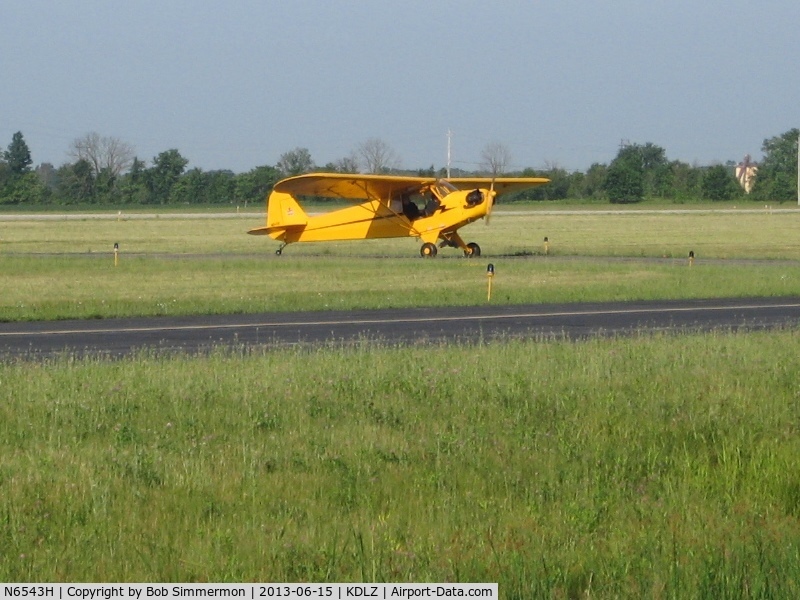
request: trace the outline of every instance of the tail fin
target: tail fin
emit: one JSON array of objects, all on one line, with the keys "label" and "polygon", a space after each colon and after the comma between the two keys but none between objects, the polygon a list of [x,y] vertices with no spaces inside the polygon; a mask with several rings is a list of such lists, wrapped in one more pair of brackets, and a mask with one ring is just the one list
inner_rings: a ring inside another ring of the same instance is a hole
[{"label": "tail fin", "polygon": [[273,191],[268,200],[266,226],[249,230],[248,233],[255,235],[268,235],[274,239],[285,241],[287,230],[302,229],[308,222],[308,216],[293,197],[289,194]]},{"label": "tail fin", "polygon": [[292,195],[273,191],[269,198],[267,213],[267,228],[286,228],[296,226],[302,226],[308,224],[308,217]]}]

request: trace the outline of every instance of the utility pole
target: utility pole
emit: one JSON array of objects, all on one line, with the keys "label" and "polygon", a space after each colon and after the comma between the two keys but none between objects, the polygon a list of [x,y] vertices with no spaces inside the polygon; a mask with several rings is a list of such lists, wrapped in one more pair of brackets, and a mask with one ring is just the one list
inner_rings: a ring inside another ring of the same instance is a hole
[{"label": "utility pole", "polygon": [[798,136],[798,149],[797,172],[797,186],[798,206],[800,206],[800,133]]},{"label": "utility pole", "polygon": [[[448,129],[447,134],[447,178],[449,179],[451,175],[451,141],[452,133],[450,129]],[[800,205],[800,195],[798,201]]]}]

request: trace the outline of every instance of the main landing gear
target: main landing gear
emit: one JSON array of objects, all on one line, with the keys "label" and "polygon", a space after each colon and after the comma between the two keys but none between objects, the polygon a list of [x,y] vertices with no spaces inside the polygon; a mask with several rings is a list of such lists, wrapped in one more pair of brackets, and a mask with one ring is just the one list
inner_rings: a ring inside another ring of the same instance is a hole
[{"label": "main landing gear", "polygon": [[467,244],[467,249],[464,250],[464,253],[467,258],[475,258],[481,256],[481,251],[480,247],[477,243],[471,242]]},{"label": "main landing gear", "polygon": [[280,247],[276,250],[275,254],[278,256],[279,256],[282,254],[282,250],[289,244],[285,243],[282,243]]},{"label": "main landing gear", "polygon": [[434,258],[437,254],[437,248],[435,244],[427,242],[421,246],[420,253],[423,258]]},{"label": "main landing gear", "polygon": [[[463,246],[464,256],[468,258],[475,258],[481,256],[481,251],[480,247],[477,243],[471,242]],[[431,243],[425,243],[421,246],[420,255],[424,258],[434,258],[437,254],[437,248],[435,244]],[[444,240],[440,243],[440,247],[450,246],[451,247],[461,247],[457,243],[448,240]]]}]

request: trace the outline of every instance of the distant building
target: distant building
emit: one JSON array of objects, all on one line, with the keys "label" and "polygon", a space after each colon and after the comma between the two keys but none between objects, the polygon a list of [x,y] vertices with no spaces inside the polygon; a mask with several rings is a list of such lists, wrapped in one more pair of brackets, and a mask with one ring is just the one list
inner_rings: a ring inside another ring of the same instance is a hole
[{"label": "distant building", "polygon": [[752,189],[755,178],[758,168],[757,164],[751,161],[749,153],[735,168],[735,176],[746,193],[750,193]]}]

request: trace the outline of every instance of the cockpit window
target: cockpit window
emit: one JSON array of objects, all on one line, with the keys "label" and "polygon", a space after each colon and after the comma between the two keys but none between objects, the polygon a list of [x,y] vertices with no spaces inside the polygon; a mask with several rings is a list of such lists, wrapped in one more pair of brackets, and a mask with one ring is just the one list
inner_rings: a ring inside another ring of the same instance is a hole
[{"label": "cockpit window", "polygon": [[437,195],[439,199],[443,199],[452,192],[457,191],[457,188],[450,183],[444,180],[438,180],[432,187],[432,191]]}]

